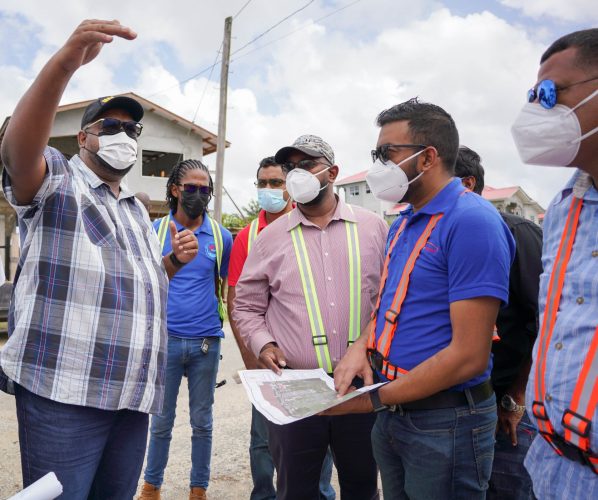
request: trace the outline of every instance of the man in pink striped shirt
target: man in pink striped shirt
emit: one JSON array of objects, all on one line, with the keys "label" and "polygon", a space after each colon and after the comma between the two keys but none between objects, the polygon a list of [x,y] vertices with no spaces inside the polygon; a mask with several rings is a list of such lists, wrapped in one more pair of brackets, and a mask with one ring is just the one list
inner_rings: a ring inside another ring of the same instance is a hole
[{"label": "man in pink striped shirt", "polygon": [[[334,194],[333,184],[339,172],[331,147],[319,137],[306,135],[298,138],[293,144],[278,151],[274,160],[289,167],[286,184],[290,195],[297,203],[296,208],[266,227],[257,238],[236,288],[234,320],[246,344],[263,363],[278,374],[282,368],[311,369],[322,367],[330,374],[345,352],[349,342],[354,341],[366,326],[373,311],[383,263],[388,227],[380,217],[362,208],[347,205]],[[270,448],[277,471],[277,491],[279,500],[317,499],[320,470],[329,445],[332,449],[343,499],[365,500],[378,498],[376,465],[371,450],[370,433],[374,420],[371,415],[347,415],[328,417],[317,416],[284,426],[269,424]],[[309,314],[317,320],[310,324]]]}]

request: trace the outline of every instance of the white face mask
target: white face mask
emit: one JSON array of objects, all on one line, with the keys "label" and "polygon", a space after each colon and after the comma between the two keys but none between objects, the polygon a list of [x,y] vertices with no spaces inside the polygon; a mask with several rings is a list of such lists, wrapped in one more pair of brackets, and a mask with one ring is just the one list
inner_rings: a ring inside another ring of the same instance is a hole
[{"label": "white face mask", "polygon": [[331,168],[332,167],[328,167],[316,174],[314,174],[302,169],[296,168],[288,173],[286,179],[286,183],[287,191],[292,198],[298,203],[305,204],[315,199],[320,191],[326,188],[328,184],[322,188],[317,176]]},{"label": "white face mask", "polygon": [[366,181],[375,197],[379,199],[395,203],[400,202],[406,194],[409,185],[423,175],[423,171],[409,182],[407,175],[399,166],[416,157],[426,149],[424,149],[408,157],[397,164],[389,160],[385,164],[378,158],[368,172],[366,176]]},{"label": "white face mask", "polygon": [[526,103],[511,128],[512,135],[522,161],[529,164],[551,166],[568,166],[573,162],[578,153],[581,141],[597,132],[598,126],[582,136],[580,122],[573,111],[598,95],[598,89],[572,108],[559,104],[550,109],[546,109],[537,103]]},{"label": "white face mask", "polygon": [[132,166],[137,161],[137,141],[128,136],[124,131],[113,135],[98,135],[99,147],[98,156],[116,170],[125,170]]}]

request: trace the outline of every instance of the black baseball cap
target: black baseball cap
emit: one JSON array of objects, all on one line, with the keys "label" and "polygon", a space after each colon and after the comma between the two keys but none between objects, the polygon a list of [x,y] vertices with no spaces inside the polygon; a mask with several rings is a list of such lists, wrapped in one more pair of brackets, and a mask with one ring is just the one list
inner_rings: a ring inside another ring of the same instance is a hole
[{"label": "black baseball cap", "polygon": [[88,105],[83,114],[81,125],[82,129],[86,125],[95,121],[99,115],[108,110],[113,109],[120,109],[128,112],[134,120],[138,122],[143,118],[144,112],[143,108],[139,102],[132,98],[124,96],[108,96],[96,99],[92,103]]}]

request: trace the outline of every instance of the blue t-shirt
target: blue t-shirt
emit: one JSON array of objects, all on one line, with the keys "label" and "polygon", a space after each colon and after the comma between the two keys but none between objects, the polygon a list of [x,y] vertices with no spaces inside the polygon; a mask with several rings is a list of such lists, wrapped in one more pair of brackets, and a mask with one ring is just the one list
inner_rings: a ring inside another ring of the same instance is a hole
[{"label": "blue t-shirt", "polygon": [[[407,219],[407,223],[392,252],[389,264],[388,276],[382,296],[376,322],[376,341],[384,328],[384,315],[391,305],[407,259],[433,214],[444,212],[443,217],[438,222],[417,260],[411,275],[406,296],[397,322],[397,326],[389,355],[391,364],[409,371],[450,344],[452,337],[452,327],[450,319],[450,306],[452,302],[480,297],[495,297],[506,303],[508,299],[509,271],[515,251],[515,244],[513,238],[496,209],[488,202],[474,193],[465,191],[459,179],[454,179],[425,206],[415,214],[410,206],[391,226],[387,242],[387,250],[403,219]],[[450,389],[459,390],[479,384],[489,378],[492,365],[491,358],[485,373]]]},{"label": "blue t-shirt", "polygon": [[[167,310],[167,325],[168,333],[177,337],[193,338],[213,336],[224,337],[218,310],[218,301],[215,291],[215,280],[217,269],[215,242],[210,222],[206,214],[203,219],[203,224],[193,232],[198,240],[199,250],[197,255],[194,259],[179,270],[170,281],[168,293]],[[232,245],[232,235],[226,228],[220,226],[223,243],[223,250],[220,275],[223,279],[227,276],[230,253]],[[162,253],[166,255],[172,251],[170,232],[168,229]],[[179,232],[186,229],[173,218],[171,211],[170,217],[175,223]],[[154,221],[154,229],[158,231],[161,219]]]}]

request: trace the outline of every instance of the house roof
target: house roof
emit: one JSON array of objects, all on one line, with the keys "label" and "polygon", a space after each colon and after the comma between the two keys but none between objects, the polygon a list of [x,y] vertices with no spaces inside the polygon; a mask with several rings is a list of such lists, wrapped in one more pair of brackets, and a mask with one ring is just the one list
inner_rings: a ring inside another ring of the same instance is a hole
[{"label": "house roof", "polygon": [[[153,112],[173,123],[179,125],[190,132],[201,136],[203,140],[203,154],[207,155],[216,151],[217,135],[174,113],[132,92],[121,94],[116,94],[118,95],[130,97],[138,101],[142,106],[146,112]],[[83,109],[89,105],[94,99],[59,106],[56,112],[68,111],[70,110]],[[10,117],[7,117],[0,129],[0,142],[2,139]],[[230,147],[230,142],[225,142],[226,147]]]},{"label": "house roof", "polygon": [[517,191],[521,189],[519,186],[515,186],[500,188],[494,188],[490,186],[485,186],[481,195],[486,199],[490,201],[500,200],[509,198],[514,195]]},{"label": "house roof", "polygon": [[335,186],[342,186],[355,183],[364,182],[365,182],[365,178],[368,171],[364,169],[364,171],[357,173],[358,174],[351,175],[340,180],[335,182]]}]

